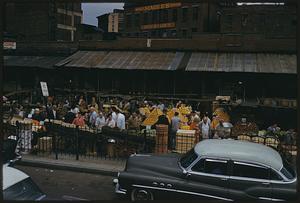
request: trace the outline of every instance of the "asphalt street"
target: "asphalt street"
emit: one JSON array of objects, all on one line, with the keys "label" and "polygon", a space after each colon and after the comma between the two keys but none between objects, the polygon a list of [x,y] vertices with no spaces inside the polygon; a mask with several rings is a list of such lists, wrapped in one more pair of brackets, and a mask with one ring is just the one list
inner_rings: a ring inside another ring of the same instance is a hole
[{"label": "asphalt street", "polygon": [[70,200],[108,200],[121,199],[114,194],[114,186],[112,182],[114,177],[95,174],[91,174],[85,173],[68,171],[64,170],[56,170],[43,168],[39,168],[26,166],[16,165],[15,167],[21,170],[29,175],[33,180],[47,196],[50,199],[63,200],[61,199]]}]

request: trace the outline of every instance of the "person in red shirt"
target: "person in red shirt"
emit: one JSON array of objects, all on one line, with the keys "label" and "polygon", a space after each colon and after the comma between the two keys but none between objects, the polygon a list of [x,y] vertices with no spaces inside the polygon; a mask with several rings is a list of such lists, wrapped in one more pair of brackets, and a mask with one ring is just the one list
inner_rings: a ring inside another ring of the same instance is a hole
[{"label": "person in red shirt", "polygon": [[81,127],[85,126],[85,120],[83,115],[81,114],[83,113],[81,113],[77,114],[77,117],[73,120],[72,124],[76,124],[74,125],[79,126]]}]

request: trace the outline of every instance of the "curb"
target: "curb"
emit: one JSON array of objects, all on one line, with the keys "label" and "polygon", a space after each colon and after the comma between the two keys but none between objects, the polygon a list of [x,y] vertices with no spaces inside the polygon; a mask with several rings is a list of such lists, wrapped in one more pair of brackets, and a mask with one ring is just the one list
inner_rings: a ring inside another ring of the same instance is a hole
[{"label": "curb", "polygon": [[80,172],[87,173],[97,174],[109,176],[117,176],[118,172],[116,171],[108,171],[110,170],[92,168],[75,166],[70,165],[66,164],[65,165],[53,163],[38,161],[23,160],[21,159],[15,164],[18,165],[28,166],[46,168],[50,169],[63,170],[68,170],[76,172]]}]

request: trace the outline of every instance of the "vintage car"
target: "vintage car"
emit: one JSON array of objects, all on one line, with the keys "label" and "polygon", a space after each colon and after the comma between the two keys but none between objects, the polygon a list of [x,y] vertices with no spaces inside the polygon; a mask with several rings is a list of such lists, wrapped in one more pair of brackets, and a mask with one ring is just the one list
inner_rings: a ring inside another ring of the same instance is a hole
[{"label": "vintage car", "polygon": [[15,168],[8,164],[4,164],[3,167],[3,199],[6,200],[33,200],[37,201],[40,200],[44,200],[46,196],[33,181],[28,175],[21,171]]},{"label": "vintage car", "polygon": [[115,192],[126,196],[133,200],[144,200],[181,198],[196,199],[201,198],[223,200],[227,201],[251,199],[258,200],[269,200],[276,201],[292,199],[296,197],[297,193],[297,178],[295,170],[280,156],[278,152],[271,148],[261,144],[251,143],[246,141],[228,140],[220,140],[212,139],[199,142],[196,146],[184,155],[174,154],[162,155],[144,154],[133,154],[127,161],[124,172],[118,173],[118,178],[113,180],[115,187]]}]

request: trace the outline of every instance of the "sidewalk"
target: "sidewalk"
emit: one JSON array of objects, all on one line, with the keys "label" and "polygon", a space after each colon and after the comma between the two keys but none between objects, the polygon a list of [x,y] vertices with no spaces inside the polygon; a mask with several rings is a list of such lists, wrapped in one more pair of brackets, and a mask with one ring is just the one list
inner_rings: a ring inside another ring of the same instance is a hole
[{"label": "sidewalk", "polygon": [[76,171],[90,173],[99,173],[97,174],[116,176],[118,172],[123,171],[125,167],[126,160],[122,159],[117,160],[113,159],[95,158],[81,157],[77,161],[74,156],[62,156],[60,155],[58,160],[56,160],[54,155],[42,156],[33,155],[27,154],[29,155],[22,155],[22,159],[15,164],[48,168],[66,170]]}]

